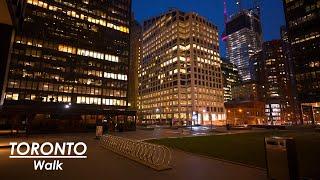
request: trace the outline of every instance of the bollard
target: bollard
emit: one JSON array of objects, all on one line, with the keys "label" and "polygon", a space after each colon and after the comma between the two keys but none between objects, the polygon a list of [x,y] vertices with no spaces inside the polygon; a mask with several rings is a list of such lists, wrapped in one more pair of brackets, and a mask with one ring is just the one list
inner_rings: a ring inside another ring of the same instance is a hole
[{"label": "bollard", "polygon": [[123,156],[140,163],[159,171],[164,170],[171,169],[171,160],[172,158],[170,149],[164,146],[157,145],[140,141],[133,140],[115,136],[107,135],[101,137],[100,143],[103,147]]}]

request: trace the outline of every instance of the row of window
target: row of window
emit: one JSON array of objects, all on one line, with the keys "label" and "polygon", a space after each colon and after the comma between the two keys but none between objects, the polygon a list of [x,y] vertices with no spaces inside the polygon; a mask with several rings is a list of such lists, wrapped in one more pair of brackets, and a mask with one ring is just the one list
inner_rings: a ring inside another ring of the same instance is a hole
[{"label": "row of window", "polygon": [[83,96],[79,97],[78,95],[77,100],[77,104],[93,104],[100,105],[117,106],[126,106],[126,102],[125,100],[113,99],[98,98],[94,97],[85,97]]},{"label": "row of window", "polygon": [[[90,50],[77,48],[75,47],[65,45],[61,44],[58,45],[42,41],[24,37],[18,36],[16,36],[15,39],[16,43],[21,44],[26,44],[30,46],[40,47],[44,47],[50,49],[52,49],[67,53],[84,56],[89,57],[91,57],[97,59],[105,60],[113,62],[119,62],[119,57],[114,55],[106,54]],[[33,50],[32,52],[31,49],[29,53],[27,50],[26,54],[31,56],[40,57],[41,55],[41,51]]]},{"label": "row of window", "polygon": [[59,96],[55,95],[42,95],[41,97],[37,96],[34,94],[27,94],[17,93],[7,92],[6,95],[6,100],[29,100],[33,101],[50,102],[58,102],[69,103],[71,102],[71,98],[70,96],[60,95]]},{"label": "row of window", "polygon": [[84,49],[77,48],[65,45],[59,45],[58,49],[59,51],[68,53],[75,54],[83,56],[90,57],[98,59],[105,60],[113,62],[119,62],[119,57],[117,56],[112,55],[108,54],[101,53],[94,51],[92,51]]},{"label": "row of window", "polygon": [[[98,19],[82,14],[78,14],[74,11],[67,11],[67,15],[72,17],[80,19],[96,24],[110,28],[114,29],[121,32],[128,33],[129,33],[129,28],[123,26],[119,26],[112,23],[106,22],[106,20],[102,19]],[[28,0],[27,3],[30,4],[40,7],[45,8],[43,9],[48,9],[52,11],[59,11],[65,13],[65,11],[61,10],[63,9],[56,6],[48,5],[49,4],[42,1],[36,0]]]},{"label": "row of window", "polygon": [[164,119],[173,119],[171,118],[178,119],[192,119],[196,124],[200,124],[200,120],[206,121],[213,120],[213,121],[220,120],[225,120],[225,114],[202,114],[194,115],[187,113],[175,113],[173,114],[160,114],[144,115],[143,114],[142,119],[147,120]]},{"label": "row of window", "polygon": [[[36,99],[40,97],[38,97],[34,94],[26,94],[28,95],[22,94],[9,92],[7,93],[6,94],[6,100],[30,100],[34,101],[39,100],[42,102],[56,102],[71,103],[71,96],[65,96],[61,95],[57,96],[55,95],[51,95],[41,96],[41,98],[40,99]],[[92,97],[78,96],[77,99],[77,104],[92,104],[99,105],[118,106],[126,106],[126,102],[125,100],[113,99],[109,99]]]},{"label": "row of window", "polygon": [[100,95],[107,96],[122,97],[126,97],[128,92],[121,90],[107,89],[94,87],[82,86],[77,86],[62,84],[45,83],[41,82],[23,81],[20,82],[19,80],[14,80],[10,79],[8,83],[8,88],[12,88],[24,90],[25,89],[29,90],[42,91],[60,92],[63,93],[76,93],[81,94]]}]

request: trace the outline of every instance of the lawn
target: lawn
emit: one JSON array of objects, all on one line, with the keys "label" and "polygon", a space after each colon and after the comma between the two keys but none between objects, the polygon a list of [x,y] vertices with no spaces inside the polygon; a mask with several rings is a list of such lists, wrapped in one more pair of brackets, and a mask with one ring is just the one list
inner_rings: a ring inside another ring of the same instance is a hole
[{"label": "lawn", "polygon": [[296,130],[292,131],[275,131],[255,133],[250,133],[226,135],[220,135],[196,137],[174,138],[154,140],[148,142],[159,144],[189,152],[202,155],[223,159],[230,161],[242,163],[262,168],[266,168],[264,148],[264,137],[273,136],[285,136],[294,137],[296,141],[299,166],[300,176],[305,177],[311,177],[316,178],[320,176],[320,164],[319,166],[320,158],[320,133],[312,130],[301,130],[299,131]]}]

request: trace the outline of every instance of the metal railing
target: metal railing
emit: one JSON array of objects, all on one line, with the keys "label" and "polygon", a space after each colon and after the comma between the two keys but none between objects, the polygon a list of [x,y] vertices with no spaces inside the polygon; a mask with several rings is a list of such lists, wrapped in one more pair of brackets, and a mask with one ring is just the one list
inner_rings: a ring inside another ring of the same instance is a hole
[{"label": "metal railing", "polygon": [[116,153],[143,164],[156,170],[162,170],[171,169],[171,160],[172,158],[170,149],[164,146],[148,143],[141,141],[133,140],[121,137],[109,135],[104,135],[101,139],[101,145],[105,148],[110,150]]}]

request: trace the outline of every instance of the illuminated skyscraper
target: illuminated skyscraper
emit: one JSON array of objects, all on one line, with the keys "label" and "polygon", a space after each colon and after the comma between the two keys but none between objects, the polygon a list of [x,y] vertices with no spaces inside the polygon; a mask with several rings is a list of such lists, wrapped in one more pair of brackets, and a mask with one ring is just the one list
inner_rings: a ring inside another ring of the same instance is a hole
[{"label": "illuminated skyscraper", "polygon": [[240,76],[242,81],[254,80],[250,73],[250,57],[256,53],[261,50],[262,44],[262,32],[260,18],[257,14],[255,10],[242,10],[231,17],[228,21],[226,25],[226,36],[225,36],[227,43],[227,56],[230,60],[230,62],[236,65],[239,71]]},{"label": "illuminated skyscraper", "polygon": [[129,55],[129,28],[131,17],[131,0],[113,0],[109,1],[89,0],[74,1],[70,0],[61,1],[37,0],[27,0],[24,12],[24,19],[21,32],[17,33],[14,40],[4,106],[6,113],[23,117],[34,122],[40,119],[58,119],[65,114],[77,116],[77,124],[86,124],[90,122],[94,124],[96,120],[101,120],[105,116],[115,117],[118,122],[124,122],[129,114],[126,110],[128,106],[127,102]]},{"label": "illuminated skyscraper", "polygon": [[139,95],[141,119],[143,123],[159,122],[177,125],[193,124],[206,124],[222,122],[225,118],[221,65],[221,61],[219,55],[219,47],[218,30],[216,26],[204,18],[195,13],[185,13],[178,10],[171,10],[163,14],[145,21],[143,28],[143,56],[140,63],[139,76]]}]

